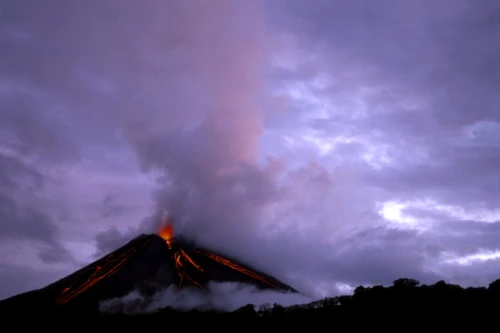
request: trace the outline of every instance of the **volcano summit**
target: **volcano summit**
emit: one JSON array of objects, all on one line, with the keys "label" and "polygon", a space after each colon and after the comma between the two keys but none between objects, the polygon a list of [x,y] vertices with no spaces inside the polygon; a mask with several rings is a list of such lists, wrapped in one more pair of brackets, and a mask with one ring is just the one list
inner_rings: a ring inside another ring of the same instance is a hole
[{"label": "volcano summit", "polygon": [[253,285],[257,288],[296,293],[296,290],[273,277],[255,270],[226,257],[203,248],[198,247],[193,243],[181,237],[173,237],[173,227],[169,224],[159,230],[159,234],[141,235],[115,251],[87,266],[43,288],[14,296],[0,302],[0,308],[10,309],[20,307],[43,307],[91,309],[98,309],[99,302],[127,295],[134,290],[138,290],[145,295],[151,295],[174,284],[181,288],[192,286],[208,292],[207,286],[209,282],[236,282]]}]

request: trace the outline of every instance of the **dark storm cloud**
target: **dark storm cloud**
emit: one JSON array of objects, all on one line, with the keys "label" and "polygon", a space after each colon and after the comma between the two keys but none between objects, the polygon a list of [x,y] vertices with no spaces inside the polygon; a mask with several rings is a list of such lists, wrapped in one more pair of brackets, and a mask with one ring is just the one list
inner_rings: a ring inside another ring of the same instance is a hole
[{"label": "dark storm cloud", "polygon": [[0,239],[13,239],[40,242],[43,247],[39,254],[39,258],[43,261],[49,263],[71,260],[71,256],[69,254],[60,243],[57,226],[45,209],[44,205],[33,193],[40,191],[44,184],[45,180],[44,175],[38,172],[35,166],[24,163],[17,158],[4,155],[0,153],[0,219],[2,222],[0,225]]},{"label": "dark storm cloud", "polygon": [[20,238],[28,238],[49,241],[55,238],[56,227],[52,222],[35,203],[17,199],[21,196],[29,194],[30,192],[39,190],[43,186],[44,176],[37,169],[21,161],[17,158],[0,154],[0,210],[3,222],[0,226],[1,233],[3,237],[7,237],[12,236]]},{"label": "dark storm cloud", "polygon": [[96,251],[95,256],[98,257],[106,255],[111,252],[126,244],[130,240],[137,236],[137,230],[131,230],[128,232],[123,233],[119,231],[116,227],[111,227],[99,233],[96,237]]},{"label": "dark storm cloud", "polygon": [[70,253],[62,246],[56,243],[55,243],[50,246],[46,246],[41,249],[38,255],[38,257],[43,263],[48,264],[64,263],[67,262],[72,261],[74,262],[72,257]]},{"label": "dark storm cloud", "polygon": [[456,253],[460,255],[465,255],[494,250],[498,249],[500,233],[500,223],[478,223],[474,221],[458,221],[441,223],[434,234],[429,237],[440,243],[442,250],[444,250]]},{"label": "dark storm cloud", "polygon": [[329,268],[335,279],[342,281],[348,281],[354,285],[379,284],[388,284],[400,277],[412,277],[426,283],[434,282],[440,279],[439,275],[428,270],[426,266],[426,259],[432,249],[431,244],[420,243],[423,237],[413,231],[391,230],[378,228],[364,231],[349,241],[355,245],[344,251],[340,251],[331,263]]},{"label": "dark storm cloud", "polygon": [[[310,77],[311,67],[316,66],[316,73],[329,73],[331,84],[317,93],[333,103],[330,120],[315,120],[313,126],[328,133],[363,136],[370,143],[389,146],[387,153],[394,164],[375,173],[366,169],[368,180],[388,189],[397,197],[412,195],[427,195],[459,205],[477,205],[481,203],[491,207],[498,205],[498,172],[500,165],[499,134],[490,134],[488,143],[480,138],[485,129],[476,129],[476,138],[466,137],[467,130],[482,121],[494,127],[500,121],[498,88],[500,84],[500,41],[494,37],[500,33],[499,6],[495,1],[476,2],[472,1],[405,2],[385,1],[374,3],[366,1],[316,1],[313,7],[300,0],[270,3],[282,11],[274,13],[280,23],[299,38],[297,45],[317,52],[317,58],[303,75],[300,68],[288,76],[292,80]],[[366,113],[362,118],[352,112],[340,114],[333,109],[345,99],[345,92],[356,92],[361,86],[373,89],[367,96],[358,97],[366,104]]]},{"label": "dark storm cloud", "polygon": [[118,203],[114,197],[110,195],[107,195],[103,200],[101,205],[100,210],[101,217],[107,217],[115,215],[123,215],[131,211],[135,207],[132,207]]},{"label": "dark storm cloud", "polygon": [[[62,180],[52,176],[50,171],[55,167],[59,167],[78,158],[78,148],[66,134],[59,117],[54,112],[60,111],[61,105],[55,94],[36,84],[34,80],[37,76],[35,72],[29,72],[30,68],[38,70],[37,61],[21,62],[30,52],[37,42],[24,35],[21,27],[13,23],[12,9],[16,8],[13,2],[2,3],[2,12],[0,20],[0,56],[1,60],[0,91],[0,221],[0,237],[4,240],[14,239],[32,243],[39,253],[39,259],[46,263],[67,262],[71,260],[71,256],[61,243],[58,226],[52,213],[46,203],[45,190],[52,185],[61,184]],[[16,65],[16,60],[23,69]]]},{"label": "dark storm cloud", "polygon": [[46,96],[36,96],[37,92],[29,89],[23,89],[22,84],[17,87],[14,83],[12,89],[4,92],[0,91],[0,105],[2,112],[0,112],[0,134],[3,139],[3,143],[10,144],[10,147],[25,156],[34,156],[54,162],[59,162],[65,159],[76,156],[77,152],[77,148],[68,137],[63,134],[61,130],[61,124],[56,117],[52,117],[44,114],[44,111],[51,112],[43,104],[50,102]]},{"label": "dark storm cloud", "polygon": [[[329,144],[337,135],[352,138],[354,142],[335,145],[325,161],[350,170],[359,176],[357,185],[373,191],[372,199],[379,201],[390,200],[405,201],[431,199],[439,204],[452,205],[457,212],[452,218],[449,212],[436,212],[436,207],[430,204],[426,214],[408,209],[403,210],[407,215],[433,220],[433,227],[427,232],[407,231],[406,240],[395,244],[392,238],[396,231],[368,231],[369,237],[353,236],[350,248],[337,263],[337,273],[344,279],[369,283],[386,281],[393,272],[407,273],[414,276],[439,276],[432,273],[423,273],[425,265],[433,263],[439,267],[440,253],[448,251],[458,255],[465,255],[498,248],[495,229],[497,224],[487,224],[461,220],[460,211],[473,212],[481,220],[478,209],[494,210],[499,208],[500,135],[493,128],[498,128],[500,117],[498,110],[500,79],[500,40],[494,36],[500,35],[500,5],[494,1],[422,1],[418,2],[390,1],[371,2],[367,1],[315,1],[314,5],[301,1],[268,1],[269,21],[285,39],[285,53],[298,54],[292,66],[280,64],[269,74],[275,85],[286,84],[292,87],[308,87],[306,92],[327,103],[327,119],[310,117],[309,124],[319,132],[324,144]],[[300,110],[318,107],[315,100],[295,102],[294,98],[284,106],[291,118],[300,118]],[[390,162],[380,163],[376,169],[362,156],[374,148],[375,159],[384,156]],[[473,280],[481,263],[460,268],[462,283],[467,272]],[[367,251],[357,246],[371,241],[377,245]],[[319,86],[314,82],[320,75],[328,77],[327,83]],[[287,119],[288,128],[296,128],[301,121]],[[363,271],[363,267],[386,267]],[[389,272],[384,278],[377,273]]]},{"label": "dark storm cloud", "polygon": [[1,202],[3,222],[1,229],[3,238],[11,236],[22,238],[26,238],[46,241],[50,241],[54,239],[56,231],[56,227],[47,216],[40,212],[40,208],[37,209],[27,206],[20,205],[13,201],[12,198],[7,197],[3,197]]}]

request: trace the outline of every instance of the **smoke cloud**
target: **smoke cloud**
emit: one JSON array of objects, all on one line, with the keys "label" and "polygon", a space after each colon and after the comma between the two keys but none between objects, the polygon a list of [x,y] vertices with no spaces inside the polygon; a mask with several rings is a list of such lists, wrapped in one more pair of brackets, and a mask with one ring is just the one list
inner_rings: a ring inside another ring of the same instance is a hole
[{"label": "smoke cloud", "polygon": [[232,283],[222,283],[210,282],[207,287],[209,294],[198,289],[189,287],[178,290],[175,286],[171,286],[149,298],[144,297],[139,291],[135,291],[123,297],[100,302],[100,311],[115,313],[119,312],[124,313],[151,313],[167,307],[183,311],[186,311],[194,309],[207,311],[212,310],[228,312],[233,311],[248,304],[252,304],[258,307],[267,304],[271,305],[275,303],[285,306],[308,303],[314,300],[299,294],[258,290],[258,289],[252,286],[244,284]]},{"label": "smoke cloud", "polygon": [[[284,220],[288,225],[305,216],[298,209],[306,210],[332,187],[330,171],[319,165],[307,165],[305,169],[286,173],[287,165],[285,160],[274,158],[262,159],[258,149],[266,115],[262,108],[266,98],[263,79],[264,59],[267,51],[263,9],[258,1],[233,1],[219,0],[214,2],[190,1],[176,1],[165,3],[147,2],[165,16],[154,17],[159,27],[151,26],[151,30],[141,31],[142,36],[153,33],[155,42],[161,40],[164,44],[140,42],[141,52],[128,55],[132,68],[137,70],[135,81],[124,84],[130,95],[139,95],[138,101],[128,101],[117,117],[121,122],[123,136],[136,153],[142,171],[154,176],[157,186],[155,193],[156,209],[140,228],[142,232],[155,232],[165,210],[172,219],[175,232],[196,240],[200,244],[252,262],[258,268],[269,269],[273,264],[258,263],[262,253],[258,246],[264,248],[268,234],[283,233]],[[295,212],[289,215],[288,210],[295,205]],[[148,69],[141,63],[146,63],[154,68]],[[140,37],[134,32],[134,41]]]},{"label": "smoke cloud", "polygon": [[[262,59],[265,53],[264,18],[259,2],[218,0],[209,2],[195,1],[147,2],[146,13],[126,12],[142,31],[131,31],[128,44],[137,44],[138,51],[123,55],[134,74],[134,80],[119,84],[134,100],[127,99],[117,117],[122,135],[135,152],[142,170],[154,177],[159,187],[155,195],[157,206],[156,213],[144,224],[143,231],[153,231],[165,209],[173,219],[177,231],[195,238],[221,240],[255,226],[262,211],[280,195],[274,184],[279,163],[258,164],[258,145],[264,118],[260,105],[262,98]],[[146,24],[142,15],[152,15],[152,23]],[[120,5],[121,10],[132,11],[132,7]]]},{"label": "smoke cloud", "polygon": [[166,91],[167,108],[160,113],[165,122],[158,122],[158,115],[154,113],[150,119],[142,119],[143,126],[138,128],[135,121],[126,128],[126,132],[139,157],[143,170],[156,173],[159,186],[156,196],[158,208],[153,220],[158,221],[159,214],[166,210],[171,216],[178,231],[197,239],[217,241],[230,239],[235,235],[255,227],[261,213],[279,194],[273,183],[272,172],[274,165],[257,166],[257,145],[262,128],[263,114],[259,104],[262,85],[260,77],[264,47],[262,14],[257,2],[245,2],[217,1],[208,3],[179,2],[178,10],[183,23],[175,26],[182,37],[182,47],[175,57],[170,56],[167,61],[174,60],[170,68],[179,68],[179,73],[168,73],[167,85],[173,88]]}]

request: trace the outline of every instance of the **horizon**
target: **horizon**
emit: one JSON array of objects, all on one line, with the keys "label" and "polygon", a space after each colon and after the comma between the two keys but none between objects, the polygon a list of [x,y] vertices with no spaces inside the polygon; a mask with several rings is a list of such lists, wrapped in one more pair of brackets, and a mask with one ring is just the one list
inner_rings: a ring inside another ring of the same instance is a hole
[{"label": "horizon", "polygon": [[167,216],[173,220],[174,231],[214,251],[230,255],[318,299],[352,292],[359,285],[387,285],[402,277],[414,278],[426,284],[441,280],[463,286],[484,286],[500,277],[500,111],[500,38],[500,4],[494,0],[397,1],[285,0],[142,1],[128,0],[45,0],[5,0],[0,6],[0,260],[0,299],[45,286],[96,260],[136,235],[154,233]]}]

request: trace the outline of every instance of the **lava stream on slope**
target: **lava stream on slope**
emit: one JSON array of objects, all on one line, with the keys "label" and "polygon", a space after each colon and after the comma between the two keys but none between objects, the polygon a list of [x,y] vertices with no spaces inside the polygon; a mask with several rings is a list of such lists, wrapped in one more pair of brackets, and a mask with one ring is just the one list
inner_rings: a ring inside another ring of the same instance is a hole
[{"label": "lava stream on slope", "polygon": [[124,252],[118,255],[112,253],[107,256],[103,264],[89,267],[81,272],[73,281],[69,286],[64,288],[56,300],[56,304],[61,305],[66,303],[78,296],[102,280],[111,276],[118,272],[125,262],[135,254],[139,249],[147,244],[151,239],[145,239],[135,246]]},{"label": "lava stream on slope", "polygon": [[[185,278],[201,289],[205,290],[202,284],[194,279],[191,275],[187,273],[188,266],[192,267],[199,272],[204,272],[204,269],[180,247],[174,242],[173,226],[170,221],[167,224],[159,229],[158,234],[166,241],[169,248],[174,251],[173,256],[177,273],[179,277],[179,287],[180,289]],[[214,253],[205,250],[197,249],[196,252],[197,255],[202,255],[226,267],[245,275],[266,285],[269,287],[279,289],[279,286],[269,281],[262,276],[228,259]]]}]

